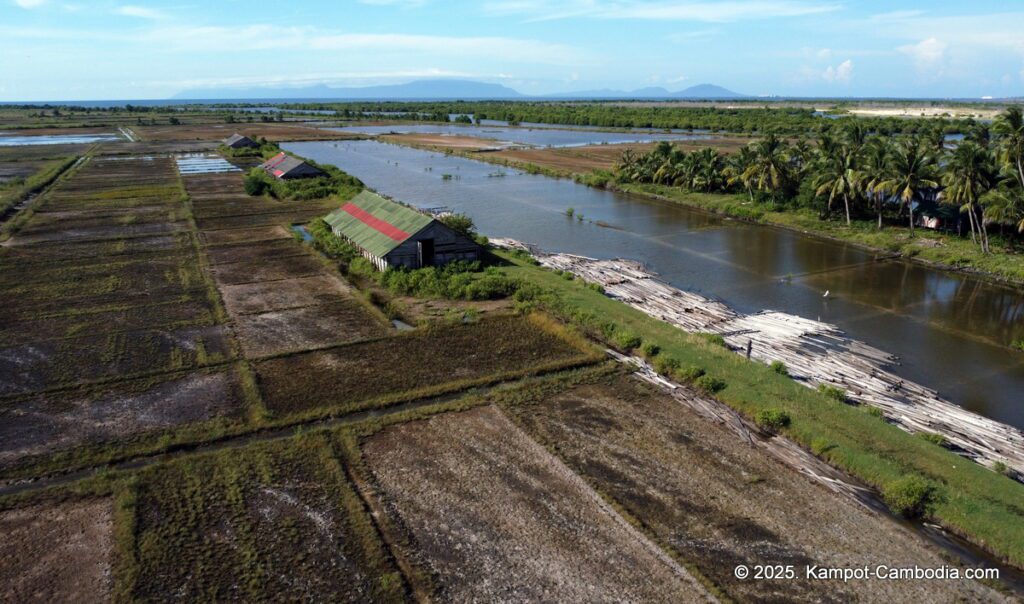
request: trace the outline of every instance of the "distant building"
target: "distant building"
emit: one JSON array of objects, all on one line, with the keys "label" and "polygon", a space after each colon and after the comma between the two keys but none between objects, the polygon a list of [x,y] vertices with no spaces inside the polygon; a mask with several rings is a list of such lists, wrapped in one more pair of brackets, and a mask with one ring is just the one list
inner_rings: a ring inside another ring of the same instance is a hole
[{"label": "distant building", "polygon": [[481,259],[482,248],[469,237],[451,229],[436,219],[409,207],[387,199],[369,191],[364,191],[324,218],[335,234],[346,239],[354,245],[380,270],[395,267],[417,268],[442,265],[454,261],[476,261]]},{"label": "distant building", "polygon": [[288,155],[281,151],[280,153],[262,164],[261,167],[270,174],[280,179],[291,179],[316,177],[324,175],[323,171],[303,161]]},{"label": "distant building", "polygon": [[255,141],[241,134],[236,133],[223,141],[223,144],[227,147],[236,149],[245,148],[254,148],[260,146]]}]

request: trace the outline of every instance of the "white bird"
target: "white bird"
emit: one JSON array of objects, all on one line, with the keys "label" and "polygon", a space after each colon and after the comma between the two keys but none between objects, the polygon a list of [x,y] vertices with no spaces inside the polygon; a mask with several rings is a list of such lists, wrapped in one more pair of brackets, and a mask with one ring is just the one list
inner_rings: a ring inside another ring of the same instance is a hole
[{"label": "white bird", "polygon": [[828,297],[830,292],[830,290],[826,290],[826,291],[823,295],[823,297]]}]

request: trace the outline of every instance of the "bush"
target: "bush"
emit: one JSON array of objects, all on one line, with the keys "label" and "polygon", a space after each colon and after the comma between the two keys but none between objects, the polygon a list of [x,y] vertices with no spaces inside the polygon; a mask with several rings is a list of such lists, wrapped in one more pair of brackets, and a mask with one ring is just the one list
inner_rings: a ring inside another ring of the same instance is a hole
[{"label": "bush", "polygon": [[770,368],[775,372],[781,375],[787,376],[789,375],[788,370],[786,366],[783,362],[779,361],[774,361],[770,364]]},{"label": "bush", "polygon": [[673,377],[680,365],[680,362],[676,358],[664,356],[659,356],[654,363],[655,370],[660,374],[664,376]]},{"label": "bush", "polygon": [[868,406],[865,411],[870,415],[874,417],[880,418],[884,418],[884,413],[879,407]]},{"label": "bush", "polygon": [[824,455],[827,452],[836,446],[825,439],[820,437],[817,437],[811,440],[811,450],[815,455],[820,456]]},{"label": "bush", "polygon": [[660,347],[656,344],[652,342],[645,342],[641,348],[641,351],[644,357],[650,359],[656,357],[660,351]]},{"label": "bush", "polygon": [[789,415],[784,411],[777,409],[762,409],[756,414],[755,421],[760,428],[771,433],[777,433],[789,425],[791,420]]},{"label": "bush", "polygon": [[259,196],[264,194],[270,189],[270,185],[266,181],[265,174],[262,169],[255,168],[244,178],[244,188],[247,194],[251,196]]},{"label": "bush", "polygon": [[709,393],[716,393],[726,388],[727,385],[725,381],[715,377],[706,374],[698,377],[693,382],[695,386]]},{"label": "bush", "polygon": [[922,516],[927,512],[934,494],[935,487],[922,476],[915,474],[908,474],[885,485],[882,495],[885,502],[892,511],[907,518],[914,518]]},{"label": "bush", "polygon": [[631,351],[640,347],[642,343],[641,337],[634,333],[624,331],[620,331],[615,334],[614,342],[616,346],[625,351]]},{"label": "bush", "polygon": [[691,383],[695,382],[699,378],[705,375],[705,371],[703,368],[696,366],[688,366],[688,367],[676,369],[673,373],[673,377],[679,381]]},{"label": "bush", "polygon": [[847,398],[846,391],[840,388],[828,385],[829,384],[820,384],[817,389],[817,391],[834,400],[843,403],[847,403]]},{"label": "bush", "polygon": [[1009,476],[1011,472],[1008,466],[1004,462],[1000,461],[997,461],[992,464],[991,469],[997,473]]},{"label": "bush", "polygon": [[444,216],[439,219],[440,222],[452,230],[471,238],[475,237],[475,226],[473,220],[465,214],[459,213],[452,213]]},{"label": "bush", "polygon": [[722,336],[718,334],[706,333],[699,333],[698,335],[706,341],[711,344],[727,348],[727,344]]}]

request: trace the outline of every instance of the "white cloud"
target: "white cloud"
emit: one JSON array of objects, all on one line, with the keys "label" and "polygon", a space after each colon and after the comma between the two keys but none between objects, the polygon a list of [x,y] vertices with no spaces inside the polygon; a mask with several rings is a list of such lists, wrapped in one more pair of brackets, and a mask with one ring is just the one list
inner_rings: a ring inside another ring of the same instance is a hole
[{"label": "white cloud", "polygon": [[124,5],[115,9],[113,12],[120,15],[144,19],[157,20],[166,18],[164,14],[160,11],[155,9],[132,5]]},{"label": "white cloud", "polygon": [[44,4],[46,0],[14,0],[15,4],[22,8],[27,9],[32,9],[40,6]]},{"label": "white cloud", "polygon": [[624,19],[694,21],[703,22],[728,22],[746,19],[760,19],[778,17],[794,17],[826,13],[840,9],[840,4],[801,0],[728,0],[719,2],[670,0],[653,1],[595,0],[574,0],[567,2],[553,3],[542,0],[494,0],[483,5],[487,12],[506,15],[519,14],[528,16],[533,20],[550,20],[574,17],[585,17],[607,19]]},{"label": "white cloud", "polygon": [[934,37],[930,37],[915,44],[901,46],[897,48],[898,51],[911,57],[920,68],[932,68],[944,59],[948,45],[944,42]]},{"label": "white cloud", "polygon": [[682,82],[688,79],[686,75],[681,75],[667,79],[666,78],[666,83],[671,84],[677,84]]},{"label": "white cloud", "polygon": [[848,59],[835,67],[829,65],[822,74],[822,78],[829,82],[846,83],[852,79],[854,67],[852,60]]}]

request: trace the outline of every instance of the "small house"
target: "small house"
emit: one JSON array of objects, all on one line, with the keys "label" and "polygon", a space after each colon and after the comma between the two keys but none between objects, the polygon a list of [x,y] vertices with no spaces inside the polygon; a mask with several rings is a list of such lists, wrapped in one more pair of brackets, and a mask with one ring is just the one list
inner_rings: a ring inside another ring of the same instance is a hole
[{"label": "small house", "polygon": [[358,248],[366,258],[382,271],[390,267],[418,268],[442,265],[454,261],[476,261],[481,259],[482,249],[472,238],[451,229],[433,217],[369,191],[364,191],[324,218],[335,234],[346,239]]},{"label": "small house", "polygon": [[325,175],[323,171],[311,165],[304,161],[288,155],[284,152],[281,152],[262,164],[261,167],[270,174],[280,179],[291,179],[316,177]]},{"label": "small house", "polygon": [[236,133],[223,141],[223,143],[226,147],[235,149],[248,148],[255,148],[259,146],[259,144],[253,140],[241,134]]}]

